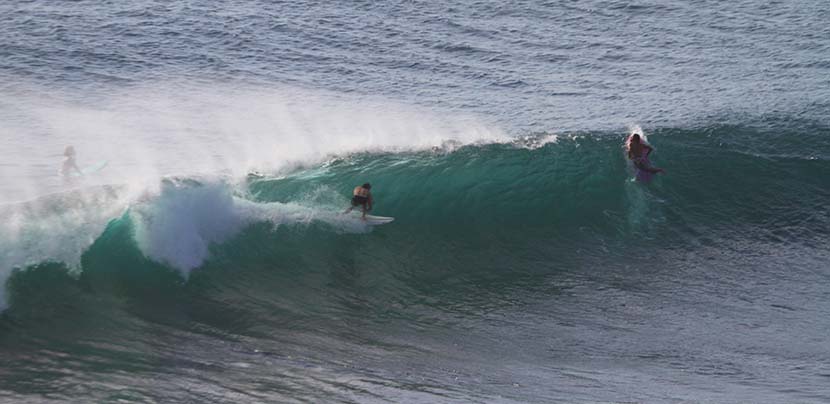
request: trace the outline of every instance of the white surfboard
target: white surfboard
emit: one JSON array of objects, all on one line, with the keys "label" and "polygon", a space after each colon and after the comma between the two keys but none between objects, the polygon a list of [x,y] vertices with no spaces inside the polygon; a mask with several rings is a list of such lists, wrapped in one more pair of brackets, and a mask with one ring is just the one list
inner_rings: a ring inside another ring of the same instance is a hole
[{"label": "white surfboard", "polygon": [[389,223],[395,220],[393,217],[376,216],[372,215],[366,215],[365,219],[367,224],[374,225],[380,225]]},{"label": "white surfboard", "polygon": [[[367,214],[365,218],[365,223],[369,225],[380,225],[389,223],[395,220],[393,217],[376,216]],[[362,215],[360,211],[355,210],[351,212],[351,215],[359,220],[363,220]]]},{"label": "white surfboard", "polygon": [[83,175],[89,175],[97,172],[105,168],[108,164],[108,160],[103,160],[91,165],[84,167],[80,169],[80,173],[73,171],[68,174],[69,177],[79,177]]}]

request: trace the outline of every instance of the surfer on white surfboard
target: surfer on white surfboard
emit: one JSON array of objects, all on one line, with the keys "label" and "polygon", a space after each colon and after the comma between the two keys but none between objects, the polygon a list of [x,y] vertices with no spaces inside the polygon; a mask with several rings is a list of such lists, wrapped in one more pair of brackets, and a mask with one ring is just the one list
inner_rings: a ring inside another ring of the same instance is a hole
[{"label": "surfer on white surfboard", "polygon": [[372,210],[373,203],[373,199],[370,191],[372,186],[368,183],[366,183],[361,186],[355,187],[353,191],[353,197],[351,201],[351,206],[343,213],[350,213],[356,206],[361,206],[363,220],[366,220],[366,213]]},{"label": "surfer on white surfboard", "polygon": [[64,160],[61,168],[60,173],[65,179],[69,179],[71,174],[84,175],[80,169],[77,165],[75,158],[76,154],[74,147],[70,145],[66,147],[64,152],[65,160]]}]

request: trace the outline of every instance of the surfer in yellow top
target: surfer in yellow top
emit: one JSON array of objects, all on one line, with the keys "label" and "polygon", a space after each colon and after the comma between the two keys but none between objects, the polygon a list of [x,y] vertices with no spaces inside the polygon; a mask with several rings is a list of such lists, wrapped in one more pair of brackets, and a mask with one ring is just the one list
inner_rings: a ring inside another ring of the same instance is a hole
[{"label": "surfer in yellow top", "polygon": [[368,183],[366,183],[361,186],[355,187],[353,191],[353,197],[351,201],[352,206],[347,209],[344,213],[348,213],[352,211],[355,207],[360,206],[362,207],[362,217],[365,221],[366,217],[366,213],[372,209],[373,199],[370,191],[372,186]]}]

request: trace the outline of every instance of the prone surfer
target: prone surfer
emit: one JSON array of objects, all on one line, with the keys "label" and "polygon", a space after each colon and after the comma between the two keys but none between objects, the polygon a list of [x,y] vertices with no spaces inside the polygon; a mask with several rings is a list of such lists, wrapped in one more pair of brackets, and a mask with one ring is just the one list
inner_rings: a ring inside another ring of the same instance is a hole
[{"label": "prone surfer", "polygon": [[658,173],[665,173],[664,169],[653,167],[648,158],[649,154],[653,151],[652,147],[642,141],[641,136],[637,134],[631,134],[626,141],[627,156],[632,162],[637,171],[636,178],[639,181],[647,182],[651,180],[652,176]]},{"label": "prone surfer", "polygon": [[370,191],[372,186],[368,183],[366,183],[361,186],[355,187],[353,191],[353,197],[351,201],[351,206],[343,213],[348,213],[352,211],[356,206],[361,206],[362,210],[362,217],[365,221],[366,217],[366,213],[372,209],[373,199]]}]

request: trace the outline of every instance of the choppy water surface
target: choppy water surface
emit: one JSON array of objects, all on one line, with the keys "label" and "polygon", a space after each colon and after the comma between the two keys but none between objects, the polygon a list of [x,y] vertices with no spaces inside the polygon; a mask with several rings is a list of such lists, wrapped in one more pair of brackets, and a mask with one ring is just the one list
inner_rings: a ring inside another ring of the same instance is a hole
[{"label": "choppy water surface", "polygon": [[[768,2],[344,2],[325,4],[248,1],[171,2],[9,1],[0,4],[0,243],[0,356],[0,401],[17,402],[633,402],[830,402],[829,268],[830,111],[830,7],[820,1]],[[634,183],[621,146],[624,134],[641,129],[655,147],[654,162],[669,172],[650,184]],[[394,223],[374,228],[343,214],[352,186],[372,181],[378,215],[395,216]],[[106,167],[77,181],[58,177],[64,146],[75,145],[81,167],[107,162]]]}]

